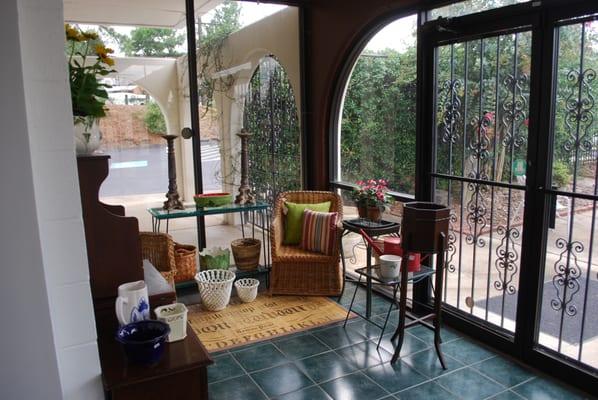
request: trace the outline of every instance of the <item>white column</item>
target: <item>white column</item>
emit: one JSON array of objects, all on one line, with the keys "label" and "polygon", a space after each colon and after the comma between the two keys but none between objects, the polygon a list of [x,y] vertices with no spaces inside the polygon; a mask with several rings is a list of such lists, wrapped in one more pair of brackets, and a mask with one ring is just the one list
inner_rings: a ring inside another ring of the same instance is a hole
[{"label": "white column", "polygon": [[0,119],[3,123],[0,145],[1,186],[3,195],[2,218],[0,224],[4,274],[0,282],[0,303],[5,311],[0,356],[3,364],[0,374],[0,399],[103,399],[80,202],[72,128],[72,118],[64,46],[62,2],[58,0],[5,0],[0,5],[0,39],[4,53],[0,83]]}]

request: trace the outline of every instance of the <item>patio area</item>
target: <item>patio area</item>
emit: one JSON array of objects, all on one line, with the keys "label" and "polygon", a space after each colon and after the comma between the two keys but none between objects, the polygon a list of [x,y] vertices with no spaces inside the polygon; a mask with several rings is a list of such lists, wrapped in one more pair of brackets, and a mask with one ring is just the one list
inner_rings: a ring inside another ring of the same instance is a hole
[{"label": "patio area", "polygon": [[[523,400],[598,399],[598,231],[598,121],[595,101],[598,85],[598,3],[585,0],[410,0],[390,2],[386,0],[5,0],[0,6],[0,39],[4,53],[0,83],[0,119],[4,124],[0,142],[1,182],[5,192],[1,227],[4,273],[0,291],[7,318],[0,346],[0,399],[37,400],[187,400],[381,400],[390,399]],[[365,259],[370,248],[359,228],[385,243],[388,259]],[[224,248],[224,257],[201,266],[199,252]],[[412,265],[405,253],[422,254],[422,265]]]}]

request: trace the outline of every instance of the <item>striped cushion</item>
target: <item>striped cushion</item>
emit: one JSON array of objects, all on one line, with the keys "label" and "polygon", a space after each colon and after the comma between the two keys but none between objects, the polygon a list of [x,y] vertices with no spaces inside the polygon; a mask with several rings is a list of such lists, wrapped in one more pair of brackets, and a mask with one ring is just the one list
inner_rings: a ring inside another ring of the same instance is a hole
[{"label": "striped cushion", "polygon": [[306,209],[303,214],[302,229],[302,236],[300,246],[304,250],[321,253],[327,255],[332,255],[333,250],[336,238],[336,232],[337,212],[319,212]]}]

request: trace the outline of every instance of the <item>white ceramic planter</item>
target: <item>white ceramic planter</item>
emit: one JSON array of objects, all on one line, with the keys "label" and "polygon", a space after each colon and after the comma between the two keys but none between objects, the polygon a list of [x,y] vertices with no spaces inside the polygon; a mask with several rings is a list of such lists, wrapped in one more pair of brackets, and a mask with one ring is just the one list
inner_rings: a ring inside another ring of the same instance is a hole
[{"label": "white ceramic planter", "polygon": [[76,150],[76,155],[88,155],[92,154],[100,147],[102,136],[99,127],[98,121],[96,121],[90,126],[82,122],[74,123],[74,131]]},{"label": "white ceramic planter", "polygon": [[380,276],[384,279],[393,279],[398,278],[400,270],[401,257],[396,255],[385,254],[385,255],[380,256]]},{"label": "white ceramic planter", "polygon": [[259,280],[250,278],[244,278],[238,280],[234,283],[238,296],[244,303],[248,303],[254,301],[257,296],[259,284]]},{"label": "white ceramic planter", "polygon": [[183,339],[186,337],[187,317],[188,310],[184,304],[180,303],[173,304],[157,307],[154,311],[158,320],[167,323],[170,327],[171,330],[167,340],[169,342],[175,342]]}]

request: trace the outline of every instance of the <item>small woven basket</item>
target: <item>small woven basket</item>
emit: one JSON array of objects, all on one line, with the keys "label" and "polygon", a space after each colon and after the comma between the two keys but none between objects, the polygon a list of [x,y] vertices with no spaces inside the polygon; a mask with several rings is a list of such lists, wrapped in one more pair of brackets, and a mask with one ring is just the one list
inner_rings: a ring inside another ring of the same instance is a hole
[{"label": "small woven basket", "polygon": [[236,276],[234,272],[227,270],[208,270],[197,273],[195,279],[198,285],[201,299],[204,307],[210,311],[218,311],[224,309],[228,304],[230,300],[232,290],[233,282]]},{"label": "small woven basket", "polygon": [[251,238],[244,238],[242,239],[238,239],[231,242],[231,247],[236,266],[241,271],[250,271],[254,270],[258,267],[260,256],[261,243],[260,240]]},{"label": "small woven basket", "polygon": [[175,254],[176,274],[174,278],[175,283],[193,280],[197,272],[196,247],[192,245],[187,245],[175,243]]}]

